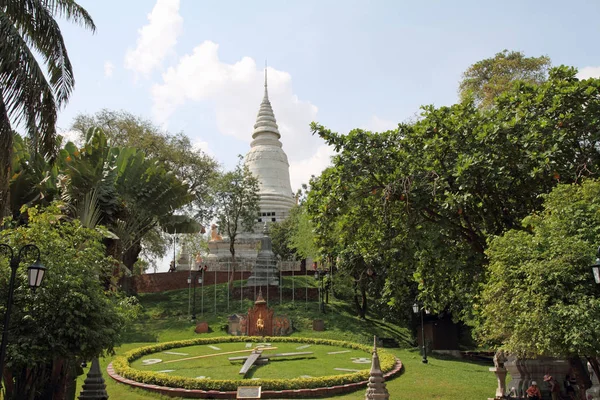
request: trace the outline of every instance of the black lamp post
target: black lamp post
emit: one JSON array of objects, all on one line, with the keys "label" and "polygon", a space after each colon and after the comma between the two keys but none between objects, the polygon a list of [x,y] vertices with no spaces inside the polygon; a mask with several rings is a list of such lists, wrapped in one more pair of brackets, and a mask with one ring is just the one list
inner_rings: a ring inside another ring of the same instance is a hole
[{"label": "black lamp post", "polygon": [[40,261],[40,251],[38,247],[32,244],[25,245],[19,249],[19,253],[15,256],[13,249],[9,246],[5,244],[0,244],[0,249],[10,254],[9,263],[11,270],[11,274],[9,282],[8,297],[6,305],[3,325],[2,338],[0,348],[0,388],[2,380],[1,374],[4,368],[7,343],[7,336],[13,299],[14,288],[17,269],[26,253],[34,250],[37,254],[35,262],[28,267],[28,282],[30,287],[33,292],[41,285],[45,275],[46,267]]},{"label": "black lamp post", "polygon": [[413,312],[416,314],[420,313],[421,321],[422,346],[422,363],[428,363],[426,351],[425,337],[424,330],[424,322],[423,311],[419,304],[418,303],[414,303],[413,308]]},{"label": "black lamp post", "polygon": [[319,305],[321,313],[325,313],[324,294],[324,278],[328,273],[327,271],[323,270],[316,269],[314,277],[320,280],[319,293]]},{"label": "black lamp post", "polygon": [[600,246],[597,251],[597,257],[595,262],[591,267],[596,284],[600,284]]},{"label": "black lamp post", "polygon": [[196,320],[196,283],[201,284],[203,283],[203,274],[204,270],[202,269],[200,270],[195,272],[192,279],[192,277],[193,276],[188,276],[188,284],[192,283],[193,279],[193,298],[192,303],[193,301],[192,312],[192,321]]}]

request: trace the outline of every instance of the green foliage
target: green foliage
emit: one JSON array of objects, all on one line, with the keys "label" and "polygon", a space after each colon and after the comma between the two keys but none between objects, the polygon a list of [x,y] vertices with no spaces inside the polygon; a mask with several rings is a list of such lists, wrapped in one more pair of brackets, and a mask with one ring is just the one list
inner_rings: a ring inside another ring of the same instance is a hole
[{"label": "green foliage", "polygon": [[284,260],[293,260],[298,258],[298,255],[295,250],[291,246],[291,238],[297,228],[298,220],[298,215],[300,212],[300,208],[296,206],[291,209],[289,215],[284,221],[271,223],[269,226],[269,235],[272,241],[272,249],[274,254],[280,257]]},{"label": "green foliage", "polygon": [[[105,292],[99,280],[112,274],[115,260],[106,257],[101,234],[96,230],[85,228],[77,221],[66,220],[56,205],[51,205],[42,212],[35,208],[27,209],[28,225],[0,231],[0,243],[5,243],[17,249],[26,244],[35,243],[40,249],[42,262],[47,268],[46,276],[42,286],[34,294],[27,285],[26,266],[34,260],[28,257],[18,270],[11,321],[8,331],[7,366],[15,382],[15,398],[29,398],[28,392],[54,390],[47,386],[51,377],[56,378],[50,371],[64,363],[63,375],[76,365],[77,359],[89,360],[94,357],[112,352],[121,339],[121,331],[128,319],[136,316],[137,302],[112,292]],[[9,270],[7,259],[3,256],[0,260],[0,298],[7,298]],[[26,369],[30,372],[31,381],[27,380],[25,374],[20,373]],[[4,314],[4,301],[0,308],[0,313]]]},{"label": "green foliage", "polygon": [[284,260],[312,258],[318,255],[314,239],[314,229],[308,215],[304,205],[300,205],[292,208],[287,218],[283,221],[278,223],[274,223],[269,226],[269,233],[271,237],[273,245],[273,252],[277,255],[281,256]]},{"label": "green foliage", "polygon": [[252,232],[256,223],[259,210],[259,186],[258,179],[254,177],[240,156],[240,159],[234,170],[224,173],[219,179],[216,185],[215,192],[218,223],[221,231],[226,233],[230,242],[230,250],[233,260],[235,260],[235,243],[240,227],[246,231]]},{"label": "green foliage", "polygon": [[86,140],[81,148],[69,142],[59,151],[56,163],[51,164],[39,156],[29,153],[23,141],[17,139],[14,163],[14,174],[11,180],[14,203],[11,209],[16,210],[22,203],[46,205],[58,196],[66,203],[65,214],[79,219],[89,228],[99,223],[104,225],[113,233],[108,251],[131,270],[141,250],[141,240],[159,225],[171,222],[174,211],[192,202],[194,197],[187,183],[176,177],[165,164],[145,156],[144,152],[131,147],[113,147],[101,129],[93,128],[87,132]]},{"label": "green foliage", "polygon": [[[130,351],[121,357],[117,357],[113,362],[113,367],[119,375],[132,380],[149,384],[190,389],[230,391],[236,390],[240,382],[236,380],[224,380],[214,379],[200,380],[191,378],[172,376],[162,373],[136,370],[128,364],[145,355],[176,348],[202,344],[209,344],[235,342],[258,342],[320,344],[362,350],[368,353],[372,350],[367,346],[354,343],[335,340],[291,337],[262,337],[228,336],[224,337],[203,338],[181,341],[162,343],[158,345],[144,347]],[[283,379],[260,379],[253,382],[253,384],[262,386],[264,390],[277,390],[324,387],[338,385],[367,380],[370,372],[366,370],[361,372],[339,375],[309,378]],[[386,372],[392,370],[396,361],[394,356],[384,350],[379,349],[379,356],[382,371]]]},{"label": "green foliage", "polygon": [[0,159],[2,163],[0,178],[0,216],[5,215],[8,199],[14,133],[10,123],[20,124],[24,127],[29,137],[34,151],[53,157],[56,151],[56,122],[58,109],[67,102],[74,87],[74,75],[62,34],[55,18],[60,17],[95,31],[95,25],[89,14],[74,1],[47,1],[25,2],[14,0],[2,1],[0,13],[0,100]]},{"label": "green foliage", "polygon": [[308,214],[307,215],[306,207],[301,206],[295,215],[295,220],[296,226],[290,237],[289,246],[302,258],[313,258],[317,256],[318,252],[315,244],[314,231],[313,225]]},{"label": "green foliage", "polygon": [[333,165],[312,181],[306,207],[315,228],[320,253],[334,259],[345,252],[347,256],[344,268],[351,272],[359,285],[362,273],[370,268],[386,282],[371,292],[384,301],[394,313],[408,313],[416,294],[434,312],[450,311],[456,316],[468,321],[481,284],[486,281],[485,271],[487,239],[512,228],[519,229],[522,218],[541,207],[541,195],[549,192],[559,183],[580,182],[583,177],[598,175],[600,137],[599,126],[600,104],[598,79],[578,80],[574,69],[562,67],[551,70],[547,81],[540,84],[518,83],[498,98],[493,108],[479,109],[470,101],[442,108],[424,107],[421,119],[412,125],[401,124],[397,129],[379,134],[357,129],[345,135],[336,134],[315,123],[311,128],[340,153],[333,158]]},{"label": "green foliage", "polygon": [[581,185],[559,185],[549,194],[544,196],[543,210],[527,217],[522,221],[527,230],[511,230],[491,240],[487,253],[490,260],[489,279],[481,296],[478,333],[481,340],[501,345],[510,351],[527,356],[545,355],[554,356],[569,356],[576,355],[597,356],[600,352],[600,300],[597,287],[593,280],[590,267],[600,231],[600,181],[588,180]]},{"label": "green foliage", "polygon": [[98,127],[102,129],[112,147],[134,147],[145,153],[146,157],[160,162],[180,180],[185,181],[193,195],[193,201],[187,206],[186,211],[201,223],[208,223],[211,216],[211,209],[213,205],[212,192],[212,187],[217,176],[217,162],[201,150],[193,146],[189,138],[183,133],[172,134],[161,129],[148,120],[142,118],[125,111],[114,111],[104,109],[93,115],[80,114],[75,118],[72,128],[80,132],[83,138],[89,129]]},{"label": "green foliage", "polygon": [[463,101],[472,97],[478,106],[487,108],[493,105],[495,98],[507,91],[517,81],[523,81],[532,84],[540,84],[546,81],[551,62],[550,58],[546,56],[534,57],[527,57],[521,52],[504,50],[503,52],[498,53],[492,58],[482,60],[470,66],[464,73],[459,86],[459,95]]}]

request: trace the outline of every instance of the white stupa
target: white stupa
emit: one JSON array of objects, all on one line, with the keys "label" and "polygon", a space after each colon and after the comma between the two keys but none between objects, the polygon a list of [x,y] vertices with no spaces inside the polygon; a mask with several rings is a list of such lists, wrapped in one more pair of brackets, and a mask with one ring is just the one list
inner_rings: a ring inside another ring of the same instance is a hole
[{"label": "white stupa", "polygon": [[[251,148],[245,158],[245,162],[249,169],[259,182],[259,211],[253,232],[240,232],[236,240],[236,260],[257,260],[257,244],[263,236],[263,227],[265,223],[280,222],[287,218],[290,210],[296,203],[294,195],[291,188],[288,158],[282,148],[281,135],[268,97],[267,82],[267,72],[265,68],[264,96],[260,106],[252,137]],[[207,259],[210,269],[223,269],[227,266],[219,265],[216,261],[227,261],[230,257],[228,237],[217,239],[215,230],[215,237],[208,242],[210,254]]]},{"label": "white stupa", "polygon": [[296,203],[291,187],[288,158],[282,148],[281,135],[268,97],[267,80],[267,70],[265,68],[264,96],[260,106],[252,137],[251,148],[245,159],[249,170],[259,179],[260,211],[255,232],[260,232],[264,222],[278,222],[287,218],[289,211]]}]

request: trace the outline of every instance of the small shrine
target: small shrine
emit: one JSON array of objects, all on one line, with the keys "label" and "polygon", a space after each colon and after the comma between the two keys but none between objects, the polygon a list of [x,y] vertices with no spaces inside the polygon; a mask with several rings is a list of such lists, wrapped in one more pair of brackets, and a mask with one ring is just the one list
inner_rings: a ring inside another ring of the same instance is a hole
[{"label": "small shrine", "polygon": [[262,295],[262,290],[260,290],[253,307],[249,309],[247,315],[243,315],[235,314],[229,317],[229,334],[239,336],[283,336],[291,334],[293,329],[290,319],[286,316],[274,316],[274,310],[268,307]]}]

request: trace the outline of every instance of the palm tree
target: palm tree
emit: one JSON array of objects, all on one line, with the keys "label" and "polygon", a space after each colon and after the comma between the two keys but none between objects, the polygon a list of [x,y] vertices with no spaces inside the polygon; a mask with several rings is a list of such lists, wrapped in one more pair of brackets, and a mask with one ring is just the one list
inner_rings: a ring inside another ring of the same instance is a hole
[{"label": "palm tree", "polygon": [[[13,126],[19,125],[24,128],[32,144],[33,150],[51,159],[55,156],[57,147],[55,126],[58,109],[66,104],[74,86],[74,77],[67,51],[56,17],[60,17],[81,25],[95,32],[95,25],[88,12],[72,0],[0,0],[0,217],[6,213],[7,209],[14,130]],[[45,72],[33,53],[39,55],[45,67]]]}]

